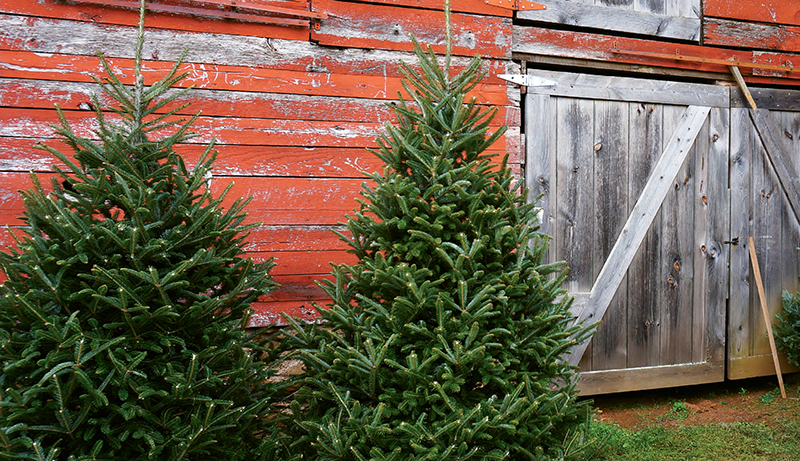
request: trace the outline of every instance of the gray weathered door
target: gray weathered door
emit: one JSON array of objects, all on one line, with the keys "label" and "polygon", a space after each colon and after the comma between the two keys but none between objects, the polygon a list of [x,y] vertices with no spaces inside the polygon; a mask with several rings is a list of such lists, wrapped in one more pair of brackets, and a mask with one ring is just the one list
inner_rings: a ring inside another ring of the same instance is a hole
[{"label": "gray weathered door", "polygon": [[582,394],[602,393],[713,382],[725,379],[725,328],[730,246],[723,243],[730,235],[730,195],[728,187],[730,92],[727,87],[650,80],[539,71],[533,73],[558,83],[554,88],[529,88],[526,97],[526,181],[533,197],[539,196],[543,230],[552,236],[550,259],[567,261],[570,272],[565,286],[575,298],[574,313],[590,321],[603,320],[584,353],[571,358],[582,370],[580,386]]},{"label": "gray weathered door", "polygon": [[[763,279],[768,309],[772,318],[781,310],[781,294],[783,290],[796,291],[800,288],[798,281],[800,270],[797,249],[800,244],[800,229],[796,215],[800,209],[800,174],[797,167],[800,163],[800,92],[769,89],[752,89],[759,112],[751,111],[738,90],[732,91],[730,157],[731,217],[731,236],[738,239],[738,245],[730,247],[730,292],[728,330],[728,378],[735,379],[775,374],[774,366],[749,258],[748,237],[753,237]],[[798,369],[789,366],[782,355],[782,371],[790,372]]]}]

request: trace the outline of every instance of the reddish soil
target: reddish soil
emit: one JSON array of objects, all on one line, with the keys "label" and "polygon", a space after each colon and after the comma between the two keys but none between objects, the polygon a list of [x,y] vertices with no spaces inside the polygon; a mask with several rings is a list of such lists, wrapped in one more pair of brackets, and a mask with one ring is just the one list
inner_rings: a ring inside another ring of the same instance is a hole
[{"label": "reddish soil", "polygon": [[700,425],[741,421],[766,423],[770,425],[789,420],[800,421],[800,373],[784,376],[787,398],[783,399],[779,391],[776,377],[754,379],[699,386],[593,397],[594,407],[598,409],[597,419],[606,422],[613,422],[626,429],[634,429],[649,425]]}]

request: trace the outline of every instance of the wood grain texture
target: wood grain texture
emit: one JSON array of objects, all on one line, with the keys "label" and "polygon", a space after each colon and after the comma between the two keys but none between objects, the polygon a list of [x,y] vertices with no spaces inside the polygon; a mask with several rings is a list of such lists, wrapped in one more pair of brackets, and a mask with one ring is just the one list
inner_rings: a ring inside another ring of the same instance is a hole
[{"label": "wood grain texture", "polygon": [[[513,51],[515,55],[524,59],[526,55],[557,56],[563,58],[583,59],[611,63],[623,63],[669,69],[676,69],[729,74],[728,66],[720,64],[634,56],[614,53],[613,48],[628,50],[708,58],[719,60],[734,60],[771,65],[784,65],[788,62],[797,61],[797,56],[793,53],[774,51],[758,51],[745,49],[733,50],[722,48],[613,36],[591,33],[559,30],[530,26],[514,25]],[[794,85],[800,84],[800,72],[779,72],[755,69],[751,71],[742,68],[746,82],[751,83]]]},{"label": "wood grain texture", "polygon": [[556,187],[557,199],[556,206],[557,226],[552,230],[555,235],[555,258],[559,261],[569,261],[569,275],[564,287],[571,292],[585,292],[589,290],[594,280],[592,259],[591,238],[593,234],[594,214],[593,205],[594,180],[593,119],[594,113],[592,101],[563,98],[559,98],[556,117],[557,131],[556,143],[559,161],[557,167],[558,182]]},{"label": "wood grain texture", "polygon": [[730,171],[731,211],[730,236],[727,240],[738,238],[740,242],[736,247],[728,244],[730,259],[730,285],[727,342],[729,361],[729,369],[733,360],[751,355],[752,349],[748,331],[750,323],[750,307],[753,297],[750,288],[750,273],[746,237],[751,235],[754,222],[753,195],[753,169],[759,166],[764,155],[756,149],[761,149],[760,142],[750,119],[748,110],[741,108],[731,108],[730,159]]},{"label": "wood grain texture", "polygon": [[720,382],[724,381],[724,364],[719,362],[708,362],[704,363],[658,366],[621,370],[597,371],[581,373],[581,378],[578,383],[579,392],[583,396],[640,390],[666,388]]},{"label": "wood grain texture", "polygon": [[705,45],[732,47],[750,49],[775,50],[793,52],[800,50],[800,27],[775,24],[764,24],[713,18],[703,18],[703,37]]},{"label": "wood grain texture", "polygon": [[[657,314],[658,291],[657,284],[660,265],[661,225],[661,214],[659,210],[653,221],[631,263],[628,273],[628,308],[627,333],[628,339],[627,368],[650,366],[659,363],[661,326]],[[630,197],[627,212],[630,213],[635,203],[635,198],[639,197],[663,150],[664,138],[663,128],[664,106],[660,104],[630,103],[630,143],[628,196]]]},{"label": "wood grain texture", "polygon": [[542,88],[532,87],[527,89],[527,93],[545,94],[570,97],[634,102],[685,105],[701,105],[711,107],[728,107],[730,103],[729,90],[724,87],[717,87],[705,84],[697,84],[664,80],[648,80],[640,78],[631,78],[616,76],[597,75],[573,72],[569,73],[538,69],[528,71],[532,74],[556,82],[555,88]]},{"label": "wood grain texture", "polygon": [[729,181],[729,166],[730,110],[714,108],[709,115],[709,129],[705,144],[704,162],[696,163],[697,172],[695,203],[696,219],[703,224],[703,231],[698,225],[694,248],[695,260],[696,295],[694,306],[703,306],[702,310],[695,307],[693,323],[693,338],[692,361],[722,363],[725,357],[727,303],[730,273],[729,266],[731,247],[721,242],[729,240],[731,212]]},{"label": "wood grain texture", "polygon": [[[110,8],[88,4],[77,5],[55,0],[30,1],[0,0],[0,12],[24,16],[41,17],[91,22],[115,26],[117,25],[134,26],[138,23],[138,11],[119,8]],[[297,40],[309,40],[309,27],[293,27],[235,21],[217,20],[186,15],[176,15],[160,13],[151,13],[148,17],[147,28],[196,31],[250,36],[270,37]],[[299,1],[281,1],[279,6],[286,7],[294,6],[298,9],[308,9],[308,3]]]},{"label": "wood grain texture", "polygon": [[[654,170],[654,175],[649,179],[620,236],[602,270],[593,285],[592,292],[586,306],[578,317],[577,322],[595,322],[602,318],[650,225],[689,152],[692,145],[710,109],[696,106],[690,106],[683,117]],[[586,348],[587,341],[574,348],[569,358],[570,364],[577,364]]]},{"label": "wood grain texture", "polygon": [[[248,91],[252,92],[294,94],[389,100],[394,100],[403,89],[400,78],[377,75],[365,75],[355,78],[349,73],[310,72],[210,64],[186,63],[180,68],[189,74],[181,83],[182,87],[193,86],[199,89]],[[25,79],[30,78],[59,81],[92,82],[91,75],[99,75],[103,73],[99,58],[92,56],[46,55],[30,52],[3,52],[3,58],[0,62],[0,77]],[[509,100],[509,86],[502,84],[479,84],[469,95],[482,104],[505,105]],[[142,67],[146,84],[150,84],[160,79],[173,64],[161,61],[149,61]],[[121,76],[123,82],[128,83],[133,72],[133,61],[125,58],[109,58],[108,62],[114,72]]]},{"label": "wood grain texture", "polygon": [[[556,219],[554,215],[556,194],[551,188],[555,183],[556,162],[555,147],[555,134],[556,124],[552,122],[555,111],[555,100],[547,95],[527,93],[525,102],[526,112],[525,184],[529,189],[529,201],[536,201],[537,205],[541,209],[539,225],[542,233],[552,235],[552,228],[554,228]],[[553,254],[556,242],[551,242],[548,252],[549,261],[554,261]]]},{"label": "wood grain texture", "polygon": [[619,32],[681,40],[698,41],[700,37],[700,20],[697,16],[683,17],[679,15],[669,15],[633,9],[633,0],[629,0],[625,2],[613,1],[599,2],[595,4],[585,4],[567,0],[541,0],[540,3],[548,7],[544,10],[528,11],[521,11],[517,13],[517,18],[539,22],[566,25]]},{"label": "wood grain texture", "polygon": [[744,21],[753,22],[787,24],[800,25],[800,10],[794,2],[775,1],[765,2],[758,2],[734,0],[704,0],[704,15],[709,16],[736,19]]},{"label": "wood grain texture", "polygon": [[[703,308],[693,304],[695,292],[694,281],[694,237],[696,226],[694,218],[695,206],[694,196],[696,159],[702,139],[707,136],[707,116],[705,121],[699,120],[700,125],[682,163],[674,176],[661,204],[662,222],[659,275],[657,280],[659,321],[661,330],[660,365],[669,365],[691,362],[692,343],[696,340],[692,335],[692,323],[694,319],[694,310]],[[685,109],[678,106],[664,106],[664,133],[672,133],[672,136],[681,136],[681,115]],[[657,166],[654,170],[654,175],[663,170]],[[639,200],[645,200],[644,191]]]},{"label": "wood grain texture", "polygon": [[[330,17],[322,23],[320,30],[313,30],[311,38],[323,45],[396,50],[410,50],[414,47],[409,37],[410,33],[424,46],[431,45],[435,51],[440,53],[444,51],[445,28],[443,12],[439,11],[412,9],[370,4],[351,3],[334,0],[315,0],[313,7],[315,11],[328,14]],[[452,50],[454,55],[469,56],[479,55],[497,58],[510,58],[511,32],[511,18],[472,15],[453,13],[451,17],[453,32],[453,45]]]},{"label": "wood grain texture", "polygon": [[[629,104],[621,101],[594,101],[594,108],[594,205],[594,225],[592,271],[594,280],[598,277],[628,217],[628,192],[629,174],[627,170],[629,154]],[[627,363],[627,282],[623,278],[593,338],[592,370],[600,370],[626,368]]]},{"label": "wood grain texture", "polygon": [[[459,0],[451,2],[451,11],[456,12],[470,13],[490,16],[513,17],[513,10],[495,6],[484,0]],[[366,3],[386,5],[402,6],[419,9],[427,9],[441,11],[444,3],[440,0],[370,0]]]}]

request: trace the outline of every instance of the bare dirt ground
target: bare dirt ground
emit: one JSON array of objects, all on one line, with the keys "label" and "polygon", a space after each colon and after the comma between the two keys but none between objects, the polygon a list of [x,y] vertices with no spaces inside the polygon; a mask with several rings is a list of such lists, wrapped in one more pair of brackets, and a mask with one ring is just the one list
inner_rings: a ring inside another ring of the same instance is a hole
[{"label": "bare dirt ground", "polygon": [[749,422],[777,425],[787,421],[800,421],[800,372],[784,376],[787,398],[783,399],[780,394],[776,377],[759,378],[683,388],[628,393],[593,397],[594,407],[598,409],[597,420],[614,423],[626,429],[636,429],[651,425],[675,426],[680,425],[705,425],[713,423]]}]

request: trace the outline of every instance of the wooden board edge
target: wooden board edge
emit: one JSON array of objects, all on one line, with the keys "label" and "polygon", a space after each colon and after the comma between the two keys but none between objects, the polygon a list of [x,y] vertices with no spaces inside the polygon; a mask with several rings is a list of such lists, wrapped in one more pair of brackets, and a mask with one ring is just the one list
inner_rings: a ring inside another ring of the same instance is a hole
[{"label": "wooden board edge", "polygon": [[[755,356],[729,359],[727,378],[732,380],[736,380],[756,377],[771,376],[775,376],[775,369],[772,356],[768,354]],[[800,371],[799,367],[789,364],[784,354],[780,353],[779,358],[782,374],[794,373]]]},{"label": "wooden board edge", "polygon": [[584,396],[675,387],[720,382],[725,380],[724,362],[704,362],[696,363],[635,368],[616,370],[594,371],[581,373],[577,385],[580,395]]}]

